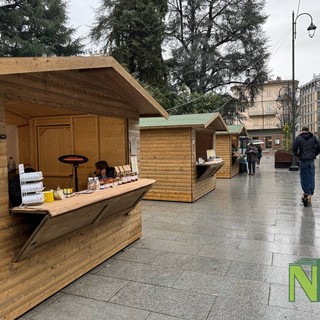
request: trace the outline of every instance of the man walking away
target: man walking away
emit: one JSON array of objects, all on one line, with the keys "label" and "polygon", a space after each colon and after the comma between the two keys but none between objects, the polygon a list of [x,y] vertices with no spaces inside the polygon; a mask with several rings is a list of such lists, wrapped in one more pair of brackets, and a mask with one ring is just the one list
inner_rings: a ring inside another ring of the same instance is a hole
[{"label": "man walking away", "polygon": [[302,189],[304,193],[303,198],[310,202],[311,202],[311,196],[313,195],[315,187],[315,167],[314,160],[320,152],[320,143],[314,134],[310,132],[308,127],[303,127],[302,132],[298,135],[294,141],[293,146],[293,151],[294,155],[300,159],[300,180]]},{"label": "man walking away", "polygon": [[260,145],[258,145],[257,150],[258,151],[257,156],[257,168],[259,168],[261,159],[262,157],[262,149]]}]

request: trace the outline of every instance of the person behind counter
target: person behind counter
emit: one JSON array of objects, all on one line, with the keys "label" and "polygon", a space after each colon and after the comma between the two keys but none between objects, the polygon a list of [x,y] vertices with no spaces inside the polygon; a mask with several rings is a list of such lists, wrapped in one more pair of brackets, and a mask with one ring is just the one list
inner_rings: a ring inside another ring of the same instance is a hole
[{"label": "person behind counter", "polygon": [[[9,195],[10,207],[14,207],[19,206],[22,204],[21,189],[20,182],[20,178],[19,174],[16,174],[9,182]],[[28,167],[24,169],[25,174],[26,173],[31,172],[35,172],[34,168]]]},{"label": "person behind counter", "polygon": [[104,160],[101,160],[95,163],[96,172],[95,170],[95,175],[101,180],[108,178],[113,178],[115,175],[115,168],[113,167],[109,167],[108,163]]}]

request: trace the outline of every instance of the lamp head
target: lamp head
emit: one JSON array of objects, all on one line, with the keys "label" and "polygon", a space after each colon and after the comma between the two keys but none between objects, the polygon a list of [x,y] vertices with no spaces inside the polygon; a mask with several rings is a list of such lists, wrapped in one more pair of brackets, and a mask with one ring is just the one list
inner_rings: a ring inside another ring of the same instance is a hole
[{"label": "lamp head", "polygon": [[308,33],[309,33],[309,37],[312,38],[313,38],[314,34],[315,36],[315,31],[317,27],[313,24],[313,23],[312,21],[307,29]]},{"label": "lamp head", "polygon": [[283,96],[279,95],[276,100],[276,102],[283,102],[284,100]]}]

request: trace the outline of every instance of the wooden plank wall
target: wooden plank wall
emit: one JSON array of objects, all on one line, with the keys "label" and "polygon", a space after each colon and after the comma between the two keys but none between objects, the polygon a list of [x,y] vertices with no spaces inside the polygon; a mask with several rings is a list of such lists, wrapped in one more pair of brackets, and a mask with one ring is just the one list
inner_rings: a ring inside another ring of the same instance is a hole
[{"label": "wooden plank wall", "polygon": [[[0,319],[9,320],[16,318],[64,287],[140,237],[141,233],[141,209],[140,205],[129,215],[113,215],[103,220],[96,226],[90,226],[73,233],[63,240],[57,240],[44,246],[41,250],[34,255],[19,262],[13,263],[13,259],[29,237],[34,227],[31,216],[10,215],[8,207],[7,178],[7,165],[6,140],[0,140],[0,168],[1,172],[0,189],[0,280]],[[4,108],[0,101],[0,128],[4,131]],[[138,126],[138,121],[130,123],[132,128]],[[139,133],[135,129],[135,141]],[[130,127],[127,133],[130,139]]]},{"label": "wooden plank wall", "polygon": [[216,135],[216,155],[222,158],[225,162],[224,166],[217,172],[217,178],[231,178],[231,173],[232,159],[231,154],[232,156],[231,136],[229,135]]},{"label": "wooden plank wall", "polygon": [[163,129],[142,129],[140,133],[141,140],[140,144],[141,152],[141,177],[154,179],[157,181],[152,188],[147,194],[144,199],[173,201],[192,202],[191,170],[195,165],[195,161],[192,163],[191,128],[165,128]]},{"label": "wooden plank wall", "polygon": [[[192,202],[194,202],[195,201],[216,188],[216,176],[215,174],[212,178],[208,178],[198,182],[197,178],[196,159],[199,156],[196,152],[197,147],[197,143],[193,143],[192,144],[192,171],[191,175],[192,183]],[[206,149],[214,148],[216,144],[216,135],[212,132],[210,138],[207,142],[209,143],[210,140],[211,145],[206,147]],[[192,141],[196,141],[197,142],[197,138],[198,137],[204,136],[198,133],[193,128],[192,133]],[[206,158],[206,154],[204,158],[205,160]]]}]

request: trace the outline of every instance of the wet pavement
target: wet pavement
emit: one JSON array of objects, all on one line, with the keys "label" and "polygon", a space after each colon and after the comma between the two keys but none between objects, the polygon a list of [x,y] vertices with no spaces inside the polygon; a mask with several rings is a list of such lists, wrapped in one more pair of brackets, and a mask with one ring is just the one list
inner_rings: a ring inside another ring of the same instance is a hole
[{"label": "wet pavement", "polygon": [[287,169],[275,169],[273,153],[265,153],[254,177],[243,173],[231,179],[219,179],[215,190],[192,204],[155,201],[143,201],[143,237],[27,313],[18,319],[51,320],[167,320],[190,319],[194,320],[265,319],[315,320],[320,318],[320,302],[311,302],[300,286],[296,286],[295,302],[288,302],[289,288],[288,276],[289,264],[303,257],[320,258],[320,193],[319,160],[316,161],[316,188],[311,207],[304,208],[301,202],[301,190],[298,172],[291,172]]}]

